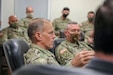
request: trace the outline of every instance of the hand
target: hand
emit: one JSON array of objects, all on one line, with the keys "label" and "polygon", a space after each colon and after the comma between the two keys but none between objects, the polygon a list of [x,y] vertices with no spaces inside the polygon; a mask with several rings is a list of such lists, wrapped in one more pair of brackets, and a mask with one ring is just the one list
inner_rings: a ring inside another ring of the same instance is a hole
[{"label": "hand", "polygon": [[73,66],[77,67],[81,67],[88,63],[90,59],[94,57],[95,52],[93,51],[88,51],[84,50],[82,51],[76,55],[74,59],[73,59],[71,63],[72,63]]}]

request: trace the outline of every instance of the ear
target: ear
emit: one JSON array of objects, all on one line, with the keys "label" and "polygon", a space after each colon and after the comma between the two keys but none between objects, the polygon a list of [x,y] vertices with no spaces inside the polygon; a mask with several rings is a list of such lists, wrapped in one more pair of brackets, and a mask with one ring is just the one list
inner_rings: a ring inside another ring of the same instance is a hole
[{"label": "ear", "polygon": [[40,32],[36,32],[34,36],[35,36],[36,40],[40,41],[41,39],[41,33]]}]

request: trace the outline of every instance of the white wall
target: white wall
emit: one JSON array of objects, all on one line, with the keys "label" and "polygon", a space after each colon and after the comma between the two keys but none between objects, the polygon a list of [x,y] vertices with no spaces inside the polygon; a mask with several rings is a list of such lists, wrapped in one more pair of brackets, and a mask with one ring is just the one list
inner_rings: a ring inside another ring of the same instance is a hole
[{"label": "white wall", "polygon": [[1,0],[1,26],[2,30],[3,28],[8,26],[8,18],[9,16],[14,14],[14,0]]},{"label": "white wall", "polygon": [[25,10],[27,6],[32,6],[34,9],[34,16],[37,17],[44,18],[48,18],[48,0],[1,0],[1,9],[0,13],[1,15],[0,19],[2,23],[1,25],[1,29],[2,29],[8,26],[8,18],[9,16],[14,14],[17,15],[18,19],[24,18],[26,16],[25,11]]},{"label": "white wall", "polygon": [[53,22],[53,18],[54,19],[61,16],[61,12],[64,7],[69,7],[70,9],[70,15],[68,17],[72,20],[77,22],[80,23],[85,20],[87,19],[87,14],[90,10],[95,11],[98,6],[99,5],[105,0],[50,0],[50,18]]},{"label": "white wall", "polygon": [[35,17],[42,18],[47,18],[48,16],[48,0],[15,0],[15,13],[18,17],[20,19],[26,17],[26,7],[28,6],[32,6],[34,10],[34,17],[37,18]]}]

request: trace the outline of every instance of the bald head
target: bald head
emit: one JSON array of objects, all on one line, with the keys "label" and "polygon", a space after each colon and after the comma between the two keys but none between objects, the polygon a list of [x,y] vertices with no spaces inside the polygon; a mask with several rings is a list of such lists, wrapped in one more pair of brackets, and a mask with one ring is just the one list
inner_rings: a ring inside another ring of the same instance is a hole
[{"label": "bald head", "polygon": [[30,6],[29,5],[26,9],[26,12],[27,18],[33,19],[33,8]]},{"label": "bald head", "polygon": [[9,24],[11,24],[13,22],[17,22],[18,20],[16,16],[17,15],[12,15],[10,16],[9,17]]},{"label": "bald head", "polygon": [[29,5],[26,9],[26,13],[33,13],[33,8],[30,6]]}]

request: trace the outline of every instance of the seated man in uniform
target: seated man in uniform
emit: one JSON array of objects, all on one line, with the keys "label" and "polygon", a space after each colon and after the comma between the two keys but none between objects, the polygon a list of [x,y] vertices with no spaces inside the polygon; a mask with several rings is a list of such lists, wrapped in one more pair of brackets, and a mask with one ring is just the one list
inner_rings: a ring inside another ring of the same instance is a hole
[{"label": "seated man in uniform", "polygon": [[67,23],[71,21],[68,17],[67,19],[68,14],[69,16],[70,10],[68,7],[64,7],[62,11],[62,16],[58,18],[54,19],[53,24],[55,31],[56,36],[60,37],[60,31],[63,31],[65,28]]},{"label": "seated man in uniform", "polygon": [[9,25],[9,26],[1,31],[0,34],[1,34],[0,37],[0,44],[3,44],[6,40],[14,38],[20,38],[25,40],[24,33],[24,32],[19,26],[17,17],[15,15],[11,15],[10,17],[9,15],[9,23],[8,21]]},{"label": "seated man in uniform", "polygon": [[64,41],[57,47],[55,51],[57,52],[55,52],[57,59],[61,65],[65,65],[71,61],[72,60],[73,62],[73,59],[76,60],[76,66],[80,67],[86,65],[84,64],[88,63],[89,60],[94,56],[94,52],[86,43],[82,42],[79,41],[80,35],[80,26],[75,22],[69,22],[67,25],[66,30],[65,28],[64,33],[66,37],[65,41]]},{"label": "seated man in uniform", "polygon": [[28,51],[25,55],[25,60],[26,64],[31,64],[29,63],[36,64],[57,64],[58,66],[58,62],[56,61],[54,56],[48,49],[52,48],[53,46],[55,36],[54,31],[54,27],[53,29],[52,24],[49,20],[45,19],[35,19],[35,21],[34,19],[32,23],[30,23],[30,25],[28,27],[28,35],[32,42],[31,46],[30,44],[30,49]]},{"label": "seated man in uniform", "polygon": [[26,36],[24,36],[29,43],[30,41],[30,40],[27,34],[27,30],[28,26],[33,19],[33,15],[34,11],[32,7],[31,6],[27,6],[29,7],[26,7],[26,17],[21,19],[19,22],[19,27],[22,27],[20,28],[24,30],[24,35]]},{"label": "seated man in uniform", "polygon": [[33,12],[34,12],[32,7],[30,6],[29,5],[26,9],[26,17],[20,20],[19,23],[20,27],[21,27],[26,30],[27,30],[28,26],[33,19]]},{"label": "seated man in uniform", "polygon": [[94,21],[95,13],[93,11],[89,11],[87,15],[88,20],[81,23],[81,30],[84,32],[86,39],[89,34],[89,32],[93,30],[94,28]]}]

